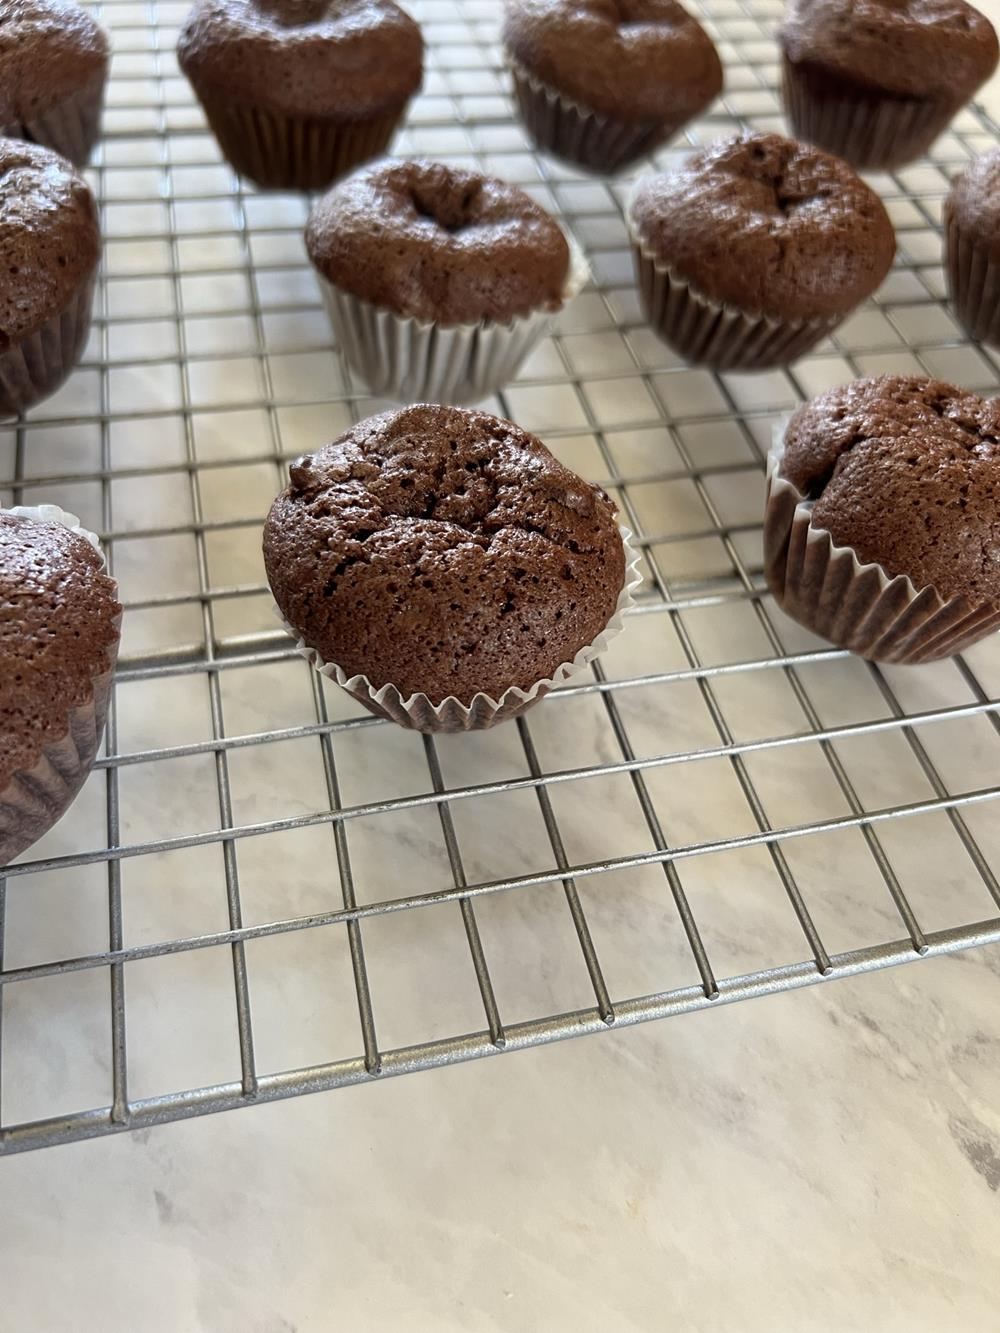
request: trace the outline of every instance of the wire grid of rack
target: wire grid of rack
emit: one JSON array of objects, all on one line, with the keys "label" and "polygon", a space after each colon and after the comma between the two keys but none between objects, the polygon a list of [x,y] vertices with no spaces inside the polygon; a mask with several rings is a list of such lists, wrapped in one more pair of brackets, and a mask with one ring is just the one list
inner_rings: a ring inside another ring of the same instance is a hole
[{"label": "wire grid of rack", "polygon": [[[477,737],[421,739],[363,714],[298,660],[272,618],[259,553],[259,525],[289,460],[379,407],[350,376],[331,342],[300,239],[307,201],[245,189],[223,164],[172,54],[185,4],[108,0],[96,8],[115,40],[105,138],[93,170],[107,242],[95,331],[84,365],[60,393],[0,436],[0,503],[60,502],[101,532],[127,608],[122,660],[107,748],[72,812],[0,880],[0,1151],[13,1152],[489,1055],[1000,941],[1000,849],[991,802],[1000,794],[1000,653],[995,640],[952,662],[911,672],[868,666],[804,634],[776,611],[761,581],[759,528],[763,459],[776,421],[811,392],[875,370],[923,370],[989,391],[999,382],[994,354],[964,341],[943,300],[938,210],[949,174],[996,138],[982,112],[964,112],[923,163],[875,181],[899,229],[899,257],[885,288],[827,344],[786,373],[718,376],[685,367],[649,334],[638,313],[620,208],[631,182],[590,180],[533,152],[513,117],[497,45],[496,0],[416,0],[428,43],[428,75],[396,149],[474,162],[523,185],[562,216],[588,250],[594,279],[512,386],[489,405],[540,433],[563,460],[609,488],[638,537],[645,579],[634,616],[612,654],[517,723]],[[700,10],[727,63],[727,95],[658,162],[744,124],[781,128],[773,38],[778,0],[706,0]]]}]

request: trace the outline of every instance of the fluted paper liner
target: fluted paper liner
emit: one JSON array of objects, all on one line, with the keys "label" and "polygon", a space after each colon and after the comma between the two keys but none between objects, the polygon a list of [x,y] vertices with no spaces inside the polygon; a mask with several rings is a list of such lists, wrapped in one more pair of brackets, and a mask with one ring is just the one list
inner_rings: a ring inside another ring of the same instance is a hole
[{"label": "fluted paper liner", "polygon": [[88,164],[91,152],[100,136],[106,77],[102,74],[98,79],[25,120],[8,122],[0,127],[0,136],[26,140],[50,148],[69,160],[76,167],[82,169]]},{"label": "fluted paper liner", "polygon": [[760,370],[787,365],[807,353],[835,329],[851,311],[817,320],[777,320],[764,314],[749,313],[710,298],[671,269],[643,243],[633,224],[630,198],[626,211],[641,302],[647,319],[658,336],[688,361],[721,370]]},{"label": "fluted paper liner", "polygon": [[946,206],[945,219],[945,268],[951,303],[960,321],[971,336],[980,341],[1000,346],[1000,264],[993,258],[988,249],[964,232]]},{"label": "fluted paper liner", "polygon": [[600,174],[612,174],[651,152],[675,134],[688,121],[687,117],[672,122],[615,120],[588,109],[538,80],[508,54],[506,59],[513,80],[514,92],[524,124],[538,145],[553,154],[589,171]]},{"label": "fluted paper liner", "polygon": [[514,685],[497,699],[478,692],[467,705],[451,695],[436,705],[423,692],[404,697],[392,683],[377,687],[363,674],[348,675],[338,664],[326,662],[316,650],[311,648],[275,607],[275,612],[286,630],[296,641],[296,651],[324,675],[332,679],[369,711],[409,729],[427,733],[445,733],[486,729],[524,713],[553,689],[581,671],[603,652],[624,627],[624,617],[633,603],[635,590],[641,582],[638,553],[632,545],[630,530],[619,524],[626,560],[625,580],[614,612],[605,628],[592,643],[580,649],[571,661],[560,664],[550,677],[537,681],[526,691]]},{"label": "fluted paper liner", "polygon": [[39,328],[0,353],[0,416],[16,416],[58,390],[78,363],[85,347],[90,330],[96,272],[78,291],[64,310],[50,319]]},{"label": "fluted paper liner", "polygon": [[833,76],[820,84],[788,58],[783,56],[782,93],[786,114],[795,136],[845,159],[856,167],[869,170],[886,170],[902,166],[922,156],[962,106],[931,99],[886,95],[845,84],[842,92],[833,85]]},{"label": "fluted paper liner", "polygon": [[231,167],[263,189],[319,190],[324,188],[362,164],[384,154],[407,109],[408,101],[370,119],[351,121],[312,116],[297,117],[215,95],[196,87],[196,92],[215,137]]},{"label": "fluted paper liner", "polygon": [[363,379],[372,393],[406,403],[424,401],[458,405],[482,400],[511,380],[530,352],[551,327],[554,319],[586,283],[590,271],[580,246],[569,234],[570,264],[559,311],[541,309],[503,323],[488,320],[448,327],[399,315],[338,288],[317,271],[321,291],[338,344],[352,370]]},{"label": "fluted paper liner", "polygon": [[[110,650],[112,661],[109,669],[93,678],[91,698],[88,702],[68,710],[65,734],[43,745],[38,760],[32,768],[16,772],[0,794],[0,867],[7,864],[38,839],[61,818],[76,797],[92,766],[102,740],[110,698],[118,645],[117,640]],[[35,507],[20,506],[0,511],[39,521],[59,524],[83,536],[99,550],[98,537],[82,527],[77,517],[53,505],[46,504]],[[114,624],[119,628],[121,619],[118,615]]]},{"label": "fluted paper liner", "polygon": [[785,445],[780,439],[769,453],[763,539],[766,582],[780,607],[801,625],[836,645],[873,661],[902,664],[919,664],[947,658],[966,649],[1000,627],[1000,606],[970,602],[964,597],[942,598],[931,586],[918,589],[907,575],[890,576],[879,563],[861,563],[853,548],[836,545],[829,532],[812,524],[813,503],[779,472]]}]

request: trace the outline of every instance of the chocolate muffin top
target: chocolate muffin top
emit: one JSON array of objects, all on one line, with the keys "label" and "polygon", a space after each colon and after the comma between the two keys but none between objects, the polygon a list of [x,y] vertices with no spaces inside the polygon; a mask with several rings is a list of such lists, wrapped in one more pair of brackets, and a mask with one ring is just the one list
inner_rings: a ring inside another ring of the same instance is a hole
[{"label": "chocolate muffin top", "polygon": [[952,219],[960,226],[964,234],[995,257],[1000,256],[1000,149],[991,149],[975,158],[953,181],[944,205],[944,219],[946,227]]},{"label": "chocolate muffin top", "polygon": [[419,26],[391,0],[200,0],[184,22],[177,45],[180,67],[201,86],[289,114],[325,116],[340,120],[362,119],[403,105],[421,87],[423,46]]},{"label": "chocolate muffin top", "polygon": [[518,187],[482,174],[433,161],[387,161],[353,175],[333,188],[314,206],[306,230],[307,249],[317,270],[334,285],[401,316],[448,325],[489,320],[504,322],[534,310],[560,308],[569,271],[570,253],[565,235],[554,219]]},{"label": "chocolate muffin top", "polygon": [[861,87],[912,97],[963,103],[992,75],[998,60],[997,36],[988,18],[963,0],[791,0],[778,36],[785,56],[795,64],[807,64]]},{"label": "chocolate muffin top", "polygon": [[713,43],[699,23],[675,0],[512,0],[501,32],[508,56],[534,78],[590,110],[624,121],[668,121],[688,119],[707,107],[722,89],[722,66]]},{"label": "chocolate muffin top", "polygon": [[630,220],[638,243],[708,297],[751,313],[782,319],[818,319],[848,312],[878,287],[891,265],[895,250],[894,230],[879,198],[844,161],[781,136],[758,133],[721,141],[690,158],[681,170],[641,179],[630,206]]},{"label": "chocolate muffin top", "polygon": [[100,234],[95,203],[88,185],[66,160],[50,150],[18,140],[0,138],[0,352],[36,330],[62,310],[95,269],[100,255]]},{"label": "chocolate muffin top", "polygon": [[812,524],[829,532],[835,544],[854,548],[861,563],[879,563],[890,576],[908,575],[917,588],[932,586],[944,599],[963,595],[972,603],[1000,603],[1000,402],[927,378],[888,375],[858,380],[817,397],[796,412],[788,425],[780,473],[813,502]]},{"label": "chocolate muffin top", "polygon": [[33,768],[46,744],[66,735],[68,710],[86,704],[92,696],[92,680],[112,667],[118,635],[115,619],[121,614],[115,581],[105,573],[102,558],[86,537],[59,524],[22,517],[0,510],[0,697],[0,792],[6,787],[15,771]]},{"label": "chocolate muffin top", "polygon": [[13,130],[69,95],[103,81],[106,76],[109,58],[109,39],[104,29],[79,5],[61,0],[0,0],[0,128]]},{"label": "chocolate muffin top", "polygon": [[625,579],[624,549],[610,498],[559,464],[540,441],[509,422],[478,411],[422,404],[363,420],[335,442],[293,464],[289,486],[277,497],[265,523],[263,547],[269,583],[283,615],[309,646],[350,675],[364,674],[376,688],[391,682],[404,697],[424,692],[435,705],[451,695],[468,705],[478,691],[497,698],[512,686],[528,689],[594,640],[612,617]]}]

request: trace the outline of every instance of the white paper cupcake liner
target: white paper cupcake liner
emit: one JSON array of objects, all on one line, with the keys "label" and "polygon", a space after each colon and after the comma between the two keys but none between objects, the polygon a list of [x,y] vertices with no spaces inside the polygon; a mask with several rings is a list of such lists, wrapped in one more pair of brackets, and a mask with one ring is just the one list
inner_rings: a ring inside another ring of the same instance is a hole
[{"label": "white paper cupcake liner", "polygon": [[945,268],[951,303],[961,323],[973,338],[992,345],[1000,345],[1000,266],[985,247],[979,245],[960,228],[946,204],[945,211]]},{"label": "white paper cupcake liner", "polygon": [[320,190],[362,164],[385,153],[406,112],[407,102],[370,119],[350,122],[320,117],[292,116],[195,88],[210,126],[231,167],[263,189]]},{"label": "white paper cupcake liner", "polygon": [[513,82],[514,93],[523,122],[538,146],[588,171],[602,175],[613,174],[651,152],[674,135],[686,122],[686,118],[670,122],[658,121],[618,121],[588,109],[538,80],[508,54],[506,58]]},{"label": "white paper cupcake liner", "polygon": [[64,310],[50,319],[38,329],[0,353],[0,416],[16,416],[56,391],[79,362],[89,335],[97,270],[77,292]]},{"label": "white paper cupcake liner", "polygon": [[8,122],[0,127],[0,136],[26,140],[50,148],[69,160],[76,168],[83,168],[88,164],[91,153],[100,136],[106,79],[103,75],[96,80],[28,119]]},{"label": "white paper cupcake liner", "polygon": [[843,158],[859,169],[886,170],[902,166],[920,157],[947,126],[959,107],[931,99],[884,96],[858,88],[845,87],[842,93],[829,86],[816,86],[815,80],[786,57],[782,57],[782,93],[786,114],[795,136]]},{"label": "white paper cupcake liner", "polygon": [[550,677],[537,681],[526,691],[514,686],[495,699],[484,693],[477,693],[467,705],[451,695],[436,705],[423,692],[404,697],[392,683],[377,687],[363,674],[348,675],[339,665],[325,661],[284,618],[276,605],[274,610],[288,634],[296,640],[296,652],[308,661],[322,674],[333,680],[372,713],[393,721],[406,728],[426,733],[445,733],[486,729],[520,715],[539,701],[554,687],[570,679],[603,653],[624,627],[624,617],[633,604],[635,590],[641,582],[638,551],[631,545],[631,531],[619,524],[626,560],[624,583],[611,619],[594,641],[578,651],[571,661],[560,664]]},{"label": "white paper cupcake liner", "polygon": [[351,369],[364,380],[373,394],[406,403],[422,401],[458,405],[480,401],[510,381],[533,348],[550,329],[555,318],[586,283],[590,271],[579,244],[569,235],[570,265],[559,311],[538,310],[504,324],[488,320],[449,327],[400,316],[336,287],[317,271],[317,276],[336,339]]},{"label": "white paper cupcake liner", "polygon": [[883,663],[916,664],[936,661],[960,653],[1000,627],[1000,606],[972,603],[962,596],[945,600],[930,586],[918,590],[908,576],[890,576],[879,563],[861,563],[853,548],[835,545],[829,532],[812,524],[813,503],[778,472],[784,453],[783,439],[775,444],[769,455],[763,539],[765,572],[769,588],[783,611],[812,632],[867,659]]},{"label": "white paper cupcake liner", "polygon": [[625,212],[629,223],[637,283],[646,319],[660,338],[691,363],[719,369],[752,371],[787,365],[807,353],[833,331],[850,312],[817,320],[776,320],[764,314],[747,313],[710,298],[672,270],[646,247],[631,224],[631,200]]},{"label": "white paper cupcake liner", "polygon": [[[91,700],[67,711],[65,734],[43,745],[37,762],[29,769],[17,771],[0,794],[0,867],[7,864],[38,839],[61,818],[76,797],[92,766],[102,740],[110,698],[118,645],[117,640],[111,651],[113,660],[109,669],[93,678]],[[0,511],[43,522],[57,523],[83,536],[100,551],[98,538],[82,526],[76,517],[53,504],[34,507],[20,506]],[[122,620],[120,614],[113,622],[118,629]]]}]

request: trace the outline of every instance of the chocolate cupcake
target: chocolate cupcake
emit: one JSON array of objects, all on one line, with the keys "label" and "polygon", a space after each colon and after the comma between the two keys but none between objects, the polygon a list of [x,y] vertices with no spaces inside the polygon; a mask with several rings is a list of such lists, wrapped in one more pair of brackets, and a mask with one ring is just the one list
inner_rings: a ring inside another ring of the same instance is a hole
[{"label": "chocolate cupcake", "polygon": [[0,727],[0,867],[7,864],[45,833],[67,811],[91,768],[102,739],[118,648],[121,613],[115,581],[106,573],[96,538],[82,530],[74,517],[51,505],[0,511]]},{"label": "chocolate cupcake", "polygon": [[100,235],[95,204],[89,187],[64,159],[47,149],[18,140],[0,138],[0,416],[16,415],[57,390],[81,357],[89,333],[95,280],[100,254]]},{"label": "chocolate cupcake", "polygon": [[100,123],[109,62],[109,40],[106,31],[81,6],[61,0],[0,0],[0,136],[24,139],[53,149],[78,167],[84,167],[100,134]]},{"label": "chocolate cupcake", "polygon": [[857,381],[819,396],[796,412],[770,459],[763,545],[767,581],[779,605],[801,624],[835,644],[878,662],[925,663],[961,652],[1000,626],[1000,403],[928,378],[884,376]]},{"label": "chocolate cupcake", "polygon": [[846,163],[777,135],[752,134],[715,143],[690,159],[680,171],[641,179],[627,209],[638,281],[645,313],[654,330],[688,361],[724,369],[756,370],[788,364],[809,351],[880,285],[891,265],[895,250],[894,231],[881,201]]},{"label": "chocolate cupcake", "polygon": [[505,56],[513,78],[515,94],[524,124],[539,146],[591,172],[613,173],[654,150],[707,108],[722,89],[723,73],[717,51],[702,26],[675,0],[512,0],[502,29]]},{"label": "chocolate cupcake", "polygon": [[478,411],[422,404],[368,418],[327,447],[292,464],[290,484],[276,499],[265,523],[263,547],[268,579],[287,628],[299,638],[299,649],[371,711],[423,732],[481,729],[517,715],[596,656],[619,629],[633,579],[610,499],[557,462],[541,442],[509,422]]},{"label": "chocolate cupcake", "polygon": [[893,169],[919,158],[995,70],[998,58],[997,34],[985,16],[963,0],[791,0],[778,36],[783,55],[783,97],[787,116],[795,135],[841,156],[861,169]]},{"label": "chocolate cupcake", "polygon": [[975,158],[953,182],[943,208],[945,264],[951,302],[960,320],[972,337],[996,345],[1000,344],[1000,149],[993,149]]},{"label": "chocolate cupcake", "polygon": [[314,206],[306,230],[306,246],[319,278],[335,334],[347,360],[374,393],[405,401],[479,401],[506,383],[587,277],[582,255],[551,216],[518,187],[476,172],[427,161],[387,161],[358,173],[336,187]]},{"label": "chocolate cupcake", "polygon": [[178,44],[178,61],[190,81],[223,152],[236,171],[266,189],[319,190],[362,163],[384,152],[422,81],[423,43],[418,25],[391,0],[200,0],[183,25]]}]

